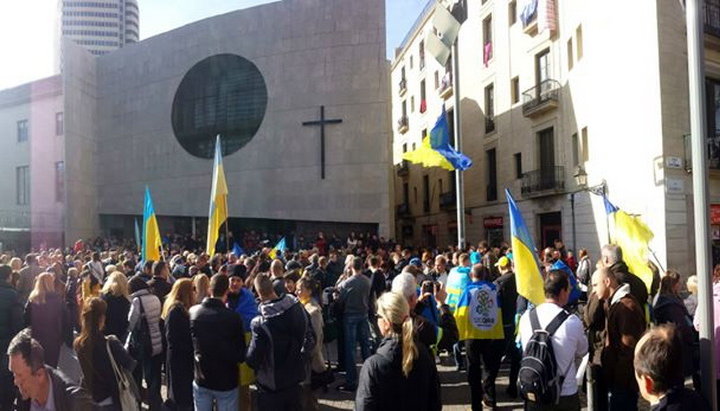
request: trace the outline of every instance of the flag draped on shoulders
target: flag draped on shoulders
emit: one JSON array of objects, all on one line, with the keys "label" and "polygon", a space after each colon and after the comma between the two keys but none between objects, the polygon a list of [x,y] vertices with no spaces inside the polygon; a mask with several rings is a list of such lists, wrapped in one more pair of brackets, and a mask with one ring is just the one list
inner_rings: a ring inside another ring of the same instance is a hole
[{"label": "flag draped on shoulders", "polygon": [[455,316],[459,334],[459,341],[473,339],[504,339],[504,333],[501,310],[496,286],[492,283],[483,281],[470,282],[461,295],[455,312]]},{"label": "flag draped on shoulders", "polygon": [[447,296],[446,298],[446,302],[451,312],[454,312],[458,304],[460,297],[470,280],[470,267],[461,267],[452,268],[448,276],[446,287]]},{"label": "flag draped on shoulders", "polygon": [[146,186],[144,202],[143,218],[141,255],[142,261],[159,261],[160,257],[161,238],[158,224],[149,188]]},{"label": "flag draped on shoulders", "polygon": [[273,259],[277,258],[278,254],[278,252],[282,254],[286,249],[287,248],[286,243],[285,237],[283,237],[269,253],[269,257]]},{"label": "flag draped on shoulders", "polygon": [[544,300],[544,289],[543,282],[538,263],[534,243],[530,235],[521,213],[516,203],[509,190],[505,189],[508,202],[511,227],[511,242],[517,287],[518,293],[527,299],[535,305],[541,304]]},{"label": "flag draped on shoulders", "polygon": [[462,153],[456,150],[450,143],[450,131],[446,112],[444,106],[442,112],[435,125],[428,136],[424,136],[421,146],[415,150],[404,154],[402,158],[413,163],[421,164],[425,167],[441,167],[448,170],[459,170],[464,171],[471,167],[473,163],[471,159]]},{"label": "flag draped on shoulders", "polygon": [[222,160],[222,153],[220,141],[220,136],[218,135],[216,141],[212,183],[212,188],[210,200],[208,227],[207,235],[206,252],[211,256],[215,254],[216,245],[219,235],[219,231],[222,225],[227,219],[228,215],[227,204],[227,200],[228,190]]},{"label": "flag draped on shoulders", "polygon": [[653,273],[648,264],[649,242],[653,239],[654,235],[647,225],[641,221],[639,217],[631,215],[615,206],[605,196],[604,201],[606,212],[610,218],[614,223],[611,237],[612,243],[618,245],[622,250],[623,259],[632,273],[636,275],[643,280],[649,291],[653,280]]}]

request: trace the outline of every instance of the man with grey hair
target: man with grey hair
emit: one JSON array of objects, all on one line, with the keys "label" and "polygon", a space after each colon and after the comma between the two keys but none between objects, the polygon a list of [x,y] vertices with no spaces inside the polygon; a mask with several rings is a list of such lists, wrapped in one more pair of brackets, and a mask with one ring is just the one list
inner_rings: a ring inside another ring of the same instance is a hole
[{"label": "man with grey hair", "polygon": [[[83,411],[95,409],[87,391],[80,387],[76,386],[65,376],[59,371],[49,366],[44,363],[44,350],[40,343],[31,337],[30,329],[25,329],[16,335],[11,341],[7,350],[9,369],[13,373],[14,382],[18,389],[23,400],[30,401],[29,410],[73,411],[78,410]],[[24,405],[18,404],[18,409],[24,409]]]},{"label": "man with grey hair", "polygon": [[608,244],[602,247],[601,255],[603,265],[611,270],[620,284],[629,284],[630,288],[630,294],[634,296],[641,305],[647,304],[648,298],[648,289],[645,283],[638,277],[629,271],[628,267],[624,261],[621,247],[613,244]]},{"label": "man with grey hair", "polygon": [[[428,348],[436,343],[436,329],[434,325],[429,322],[426,318],[421,315],[424,308],[424,303],[419,305],[418,304],[417,284],[413,275],[407,272],[403,272],[395,277],[392,283],[391,292],[402,295],[408,302],[410,310],[410,315],[413,320],[413,330],[418,340],[424,344]],[[427,296],[423,296],[425,300],[435,301]]]}]

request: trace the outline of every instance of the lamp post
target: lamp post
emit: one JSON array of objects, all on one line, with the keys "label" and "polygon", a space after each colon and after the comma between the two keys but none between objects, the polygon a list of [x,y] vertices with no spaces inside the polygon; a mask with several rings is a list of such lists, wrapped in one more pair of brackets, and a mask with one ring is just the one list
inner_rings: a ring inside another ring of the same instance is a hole
[{"label": "lamp post", "polygon": [[[588,192],[600,196],[605,197],[607,193],[607,182],[603,179],[601,183],[597,185],[588,187],[587,184],[587,174],[582,166],[577,166],[574,177],[576,183],[579,188],[577,190],[570,192],[569,197],[570,195],[572,222],[572,247],[574,252],[577,253],[576,242],[576,228],[575,205],[575,195],[582,192]],[[606,213],[606,224],[608,232],[608,243],[610,242],[609,237],[609,221]]]}]

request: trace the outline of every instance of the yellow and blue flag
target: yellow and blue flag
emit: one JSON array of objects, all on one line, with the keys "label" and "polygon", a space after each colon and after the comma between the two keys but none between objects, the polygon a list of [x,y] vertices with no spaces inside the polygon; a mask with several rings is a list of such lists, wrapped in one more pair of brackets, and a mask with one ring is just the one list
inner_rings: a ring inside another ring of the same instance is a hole
[{"label": "yellow and blue flag", "polygon": [[446,299],[446,303],[449,307],[450,311],[454,313],[464,290],[470,282],[470,267],[459,266],[451,269],[447,279],[446,288],[447,295]]},{"label": "yellow and blue flag", "polygon": [[143,220],[141,255],[142,261],[160,261],[160,256],[161,238],[158,224],[152,200],[150,194],[149,187],[146,186],[144,203]]},{"label": "yellow and blue flag", "polygon": [[539,265],[535,251],[536,249],[520,211],[516,204],[514,199],[508,189],[505,189],[506,195],[508,201],[511,226],[511,243],[513,254],[513,261],[515,269],[515,275],[518,293],[535,305],[538,305],[544,302],[544,291],[543,280],[540,272]]},{"label": "yellow and blue flag", "polygon": [[502,314],[496,286],[492,283],[483,281],[476,281],[468,284],[461,296],[455,312],[455,316],[459,334],[459,341],[474,339],[504,339],[504,329],[502,321]]},{"label": "yellow and blue flag", "polygon": [[642,222],[639,217],[633,216],[621,210],[604,197],[604,201],[606,212],[610,218],[614,221],[614,227],[611,238],[613,244],[619,245],[622,250],[623,259],[627,265],[630,271],[644,281],[649,291],[653,280],[653,273],[648,264],[649,242],[653,239],[654,235],[647,225]]},{"label": "yellow and blue flag", "polygon": [[273,259],[277,258],[278,252],[282,255],[282,253],[287,249],[285,237],[284,236],[268,254],[271,259]]},{"label": "yellow and blue flag", "polygon": [[443,105],[442,112],[435,125],[428,136],[424,136],[421,146],[416,150],[404,154],[403,158],[413,163],[421,164],[425,167],[439,166],[448,170],[465,170],[471,167],[473,163],[471,159],[462,153],[456,150],[450,143],[450,131],[446,112]]},{"label": "yellow and blue flag", "polygon": [[215,253],[216,245],[219,235],[219,230],[228,217],[227,200],[228,190],[223,167],[220,137],[218,134],[216,141],[216,146],[213,171],[212,186],[209,211],[209,217],[207,235],[206,252],[212,257]]}]

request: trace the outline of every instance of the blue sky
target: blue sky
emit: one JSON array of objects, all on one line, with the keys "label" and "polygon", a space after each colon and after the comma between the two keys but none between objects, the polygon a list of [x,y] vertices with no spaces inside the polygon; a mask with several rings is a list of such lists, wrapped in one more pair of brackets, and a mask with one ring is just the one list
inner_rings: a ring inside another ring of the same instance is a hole
[{"label": "blue sky", "polygon": [[[58,0],[6,0],[0,2],[0,62],[0,89],[6,88],[52,75],[54,62],[54,31]],[[272,2],[267,0],[138,0],[140,9],[140,35],[142,39],[158,34],[201,19],[235,10]],[[428,0],[386,0],[387,36],[387,56],[391,57],[394,49],[402,40],[424,7]]]}]

